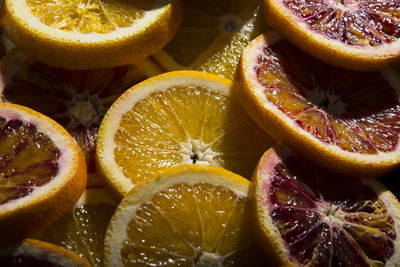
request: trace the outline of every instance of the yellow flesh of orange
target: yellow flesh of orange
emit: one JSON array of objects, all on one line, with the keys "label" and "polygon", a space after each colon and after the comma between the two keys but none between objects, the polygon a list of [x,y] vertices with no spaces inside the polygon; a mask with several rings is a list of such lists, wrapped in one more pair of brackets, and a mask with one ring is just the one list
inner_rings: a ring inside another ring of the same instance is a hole
[{"label": "yellow flesh of orange", "polygon": [[144,262],[162,264],[174,266],[179,263],[183,266],[192,266],[199,263],[208,264],[226,264],[231,261],[237,251],[249,245],[241,238],[246,236],[243,225],[244,221],[246,198],[237,196],[234,192],[224,187],[216,187],[206,183],[194,184],[196,185],[176,184],[154,195],[151,200],[145,203],[138,209],[127,230],[127,238],[124,242],[121,251],[121,255],[125,266],[131,264]]},{"label": "yellow flesh of orange", "polygon": [[162,92],[156,92],[141,100],[128,112],[122,116],[119,128],[114,137],[116,147],[114,151],[115,159],[125,176],[130,178],[133,182],[144,179],[159,169],[182,164],[189,164],[194,163],[198,164],[220,166],[249,178],[260,156],[271,144],[272,140],[263,132],[255,124],[246,114],[240,105],[221,93],[213,92],[201,87],[190,86],[170,88]]},{"label": "yellow flesh of orange", "polygon": [[118,28],[129,27],[135,23],[135,20],[142,18],[147,10],[151,9],[155,5],[156,0],[137,0],[133,1],[123,0],[93,0],[89,1],[81,0],[49,0],[45,1],[31,0],[26,0],[33,14],[41,20],[41,22],[51,27],[66,31],[75,31],[81,33],[108,33],[114,31]]}]

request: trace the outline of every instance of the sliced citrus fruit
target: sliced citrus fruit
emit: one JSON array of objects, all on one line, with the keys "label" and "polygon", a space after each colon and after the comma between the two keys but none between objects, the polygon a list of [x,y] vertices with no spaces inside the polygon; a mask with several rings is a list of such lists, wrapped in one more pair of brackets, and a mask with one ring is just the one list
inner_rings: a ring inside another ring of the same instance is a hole
[{"label": "sliced citrus fruit", "polygon": [[47,266],[68,267],[90,267],[89,263],[72,252],[68,250],[49,243],[32,239],[25,239],[24,241],[16,245],[12,245],[8,247],[0,249],[0,261],[3,266],[21,267],[28,266],[32,266],[43,267]]},{"label": "sliced citrus fruit", "polygon": [[273,31],[254,39],[244,51],[237,81],[237,92],[250,115],[269,133],[306,157],[310,158],[322,165],[346,174],[380,175],[393,169],[400,164],[399,134],[400,130],[400,107],[399,102],[400,76],[395,69],[386,69],[380,72],[357,72],[328,65],[302,52]]},{"label": "sliced citrus fruit", "polygon": [[41,62],[54,66],[71,69],[86,69],[111,67],[133,63],[139,58],[143,58],[159,50],[170,40],[177,30],[182,18],[182,8],[179,0],[137,0],[125,1],[113,0],[109,1],[97,0],[91,1],[37,0],[6,0],[2,9],[0,20],[0,24],[7,35],[22,51],[34,57]]},{"label": "sliced citrus fruit", "polygon": [[399,40],[400,34],[400,17],[399,13],[400,3],[396,0],[371,0],[343,1],[313,0],[309,1],[297,0],[264,0],[265,19],[284,36],[303,50],[312,55],[330,64],[334,64],[341,67],[359,70],[375,70],[400,61],[400,44]]},{"label": "sliced citrus fruit", "polygon": [[70,250],[86,260],[93,266],[103,266],[104,236],[109,222],[115,210],[116,204],[109,194],[102,188],[87,188],[80,198],[71,212],[67,213],[51,225],[40,232],[33,235],[34,238],[52,243]]},{"label": "sliced citrus fruit", "polygon": [[64,128],[47,117],[30,109],[17,105],[6,103],[0,103],[0,237],[0,243],[3,244],[10,240],[15,240],[26,236],[37,228],[44,227],[49,224],[70,209],[79,198],[85,188],[86,178],[86,168],[82,152],[77,144]]},{"label": "sliced citrus fruit", "polygon": [[166,71],[180,70],[188,68],[217,74],[232,79],[243,48],[254,38],[265,31],[267,27],[262,17],[261,10],[261,1],[257,0],[240,1],[234,0],[211,0],[201,1],[183,0],[184,12],[184,17],[182,25],[173,39],[161,50],[151,57]]},{"label": "sliced citrus fruit", "polygon": [[265,150],[273,144],[273,140],[260,129],[247,115],[240,105],[231,95],[232,82],[217,75],[194,71],[177,71],[160,75],[149,79],[133,87],[124,93],[111,107],[106,114],[99,130],[97,153],[99,164],[115,196],[120,198],[127,194],[137,182],[147,178],[159,169],[182,164],[195,164],[220,166],[244,176],[250,178],[259,158]]},{"label": "sliced citrus fruit", "polygon": [[335,174],[297,156],[284,147],[277,147],[269,150],[262,157],[254,174],[256,214],[259,231],[258,235],[264,242],[265,248],[269,252],[273,251],[281,263],[299,266],[397,266],[400,261],[400,253],[398,249],[400,242],[399,236],[400,226],[400,204],[393,194],[375,179],[358,179],[353,177]]},{"label": "sliced citrus fruit", "polygon": [[94,155],[97,139],[97,133],[101,120],[111,104],[127,89],[150,76],[162,73],[156,65],[147,60],[142,63],[138,62],[134,64],[111,68],[91,70],[70,70],[53,67],[43,64],[14,49],[9,52],[0,62],[0,93],[6,101],[26,106],[42,113],[54,119],[68,130],[78,143],[84,152],[89,175],[88,180],[88,186],[101,184],[96,173],[96,167]]},{"label": "sliced citrus fruit", "polygon": [[[234,266],[240,262],[241,251],[245,251],[251,242],[246,208],[250,186],[250,182],[242,177],[218,167],[208,166],[184,165],[163,170],[151,179],[147,180],[136,187],[122,200],[112,218],[107,230],[105,242],[105,266],[132,266],[136,265],[179,266]],[[255,266],[248,262],[249,266]]]}]

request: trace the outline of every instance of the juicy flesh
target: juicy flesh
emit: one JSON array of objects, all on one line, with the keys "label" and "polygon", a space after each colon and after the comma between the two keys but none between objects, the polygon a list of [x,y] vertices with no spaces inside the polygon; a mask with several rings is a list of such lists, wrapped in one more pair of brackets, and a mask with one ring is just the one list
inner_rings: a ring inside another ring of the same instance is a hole
[{"label": "juicy flesh", "polygon": [[[278,41],[271,46],[265,48],[262,54],[258,56],[258,65],[255,69],[260,83],[264,89],[265,98],[294,122],[296,126],[311,134],[320,141],[330,145],[335,145],[346,151],[370,154],[376,154],[380,152],[389,152],[397,149],[400,130],[400,110],[398,93],[389,83],[380,72],[358,72],[330,66],[311,57],[302,52],[286,41]],[[398,79],[394,74],[391,79]]]},{"label": "juicy flesh", "polygon": [[173,39],[168,43],[164,49],[168,54],[172,55],[175,61],[183,66],[198,70],[214,73],[232,79],[241,53],[244,47],[254,38],[266,30],[265,23],[259,10],[259,1],[254,0],[246,1],[229,0],[215,1],[211,0],[201,1],[184,0],[184,18],[182,26]]},{"label": "juicy flesh", "polygon": [[145,79],[145,76],[132,66],[124,66],[106,69],[90,70],[69,70],[52,67],[30,60],[25,60],[16,70],[13,64],[13,57],[8,65],[3,66],[3,72],[11,72],[11,78],[6,80],[3,95],[6,101],[29,107],[54,119],[68,130],[83,150],[89,173],[95,172],[96,168],[94,154],[97,141],[97,134],[100,123],[111,104],[128,88]]},{"label": "juicy flesh", "polygon": [[262,132],[246,114],[239,104],[221,93],[210,91],[201,87],[189,86],[187,87],[173,87],[161,92],[156,92],[141,100],[133,106],[131,110],[122,116],[119,128],[115,134],[114,139],[116,146],[114,150],[115,160],[125,175],[131,179],[133,183],[147,178],[160,169],[182,164],[196,164],[220,166],[249,178],[260,156],[273,142],[266,134]]},{"label": "juicy flesh", "polygon": [[372,189],[363,184],[360,180],[331,173],[299,158],[291,157],[278,163],[272,168],[270,180],[264,180],[260,188],[262,194],[265,198],[265,204],[269,206],[270,215],[292,257],[302,264],[309,266],[383,266],[394,253],[394,242],[397,237],[393,220],[385,204]]},{"label": "juicy flesh", "polygon": [[93,266],[104,266],[103,261],[104,239],[106,230],[109,222],[114,212],[115,208],[112,204],[98,203],[100,204],[88,204],[77,207],[71,212],[66,214],[44,230],[36,235],[35,238],[55,244],[66,248],[74,252],[81,257],[85,259]]},{"label": "juicy flesh", "polygon": [[51,27],[66,31],[73,31],[81,33],[108,33],[114,31],[118,28],[123,28],[132,26],[136,21],[144,16],[145,12],[153,7],[156,0],[137,0],[133,1],[125,0],[62,0],[50,0],[44,1],[30,0],[26,0],[27,4],[33,14],[41,20],[41,22]]},{"label": "juicy flesh", "polygon": [[60,152],[46,134],[39,132],[34,125],[15,119],[7,119],[0,116],[0,205],[5,204],[11,201],[30,195],[36,187],[43,186],[52,180],[58,173],[58,160]]},{"label": "juicy flesh", "polygon": [[174,185],[156,194],[139,208],[128,226],[126,239],[123,243],[121,251],[124,266],[131,266],[135,264],[152,264],[166,266],[231,266],[238,262],[237,252],[248,246],[249,241],[245,223],[245,212],[246,198],[237,196],[233,191],[223,187],[216,187],[206,183],[200,183],[195,185],[179,184]]},{"label": "juicy flesh", "polygon": [[287,8],[302,22],[307,24],[310,29],[331,39],[337,40],[343,43],[353,46],[375,46],[396,41],[400,36],[400,11],[399,13],[400,3],[396,0],[355,0],[347,1],[325,0],[314,0],[310,1],[298,0],[282,0],[282,4]]}]

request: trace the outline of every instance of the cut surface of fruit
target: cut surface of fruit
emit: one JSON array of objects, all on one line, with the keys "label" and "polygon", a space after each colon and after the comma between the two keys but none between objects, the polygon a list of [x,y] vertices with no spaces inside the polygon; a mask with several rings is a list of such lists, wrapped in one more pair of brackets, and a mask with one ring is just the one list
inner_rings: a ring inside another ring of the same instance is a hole
[{"label": "cut surface of fruit", "polygon": [[342,67],[363,70],[378,69],[400,61],[400,57],[400,17],[399,12],[400,4],[397,0],[374,1],[367,0],[347,1],[315,0],[310,1],[296,0],[263,0],[265,16],[268,22],[289,40],[308,53],[328,63]]},{"label": "cut surface of fruit", "polygon": [[243,48],[253,39],[260,34],[264,32],[267,28],[261,13],[261,1],[257,0],[242,1],[232,0],[213,0],[199,1],[183,0],[184,13],[184,17],[182,25],[175,36],[162,50],[151,56],[165,71],[181,70],[188,68],[217,74],[232,79]]},{"label": "cut surface of fruit", "polygon": [[72,252],[68,250],[49,243],[32,239],[25,239],[21,243],[0,249],[0,261],[3,266],[21,267],[28,266],[44,267],[48,266],[67,267],[90,267],[89,263]]},{"label": "cut surface of fruit", "polygon": [[104,238],[107,226],[115,210],[116,204],[109,194],[102,188],[87,188],[84,193],[75,205],[74,209],[63,216],[51,225],[42,231],[34,235],[34,238],[52,243],[70,250],[86,260],[93,266],[103,266]]},{"label": "cut surface of fruit", "polygon": [[255,185],[255,201],[260,238],[263,239],[266,249],[272,249],[283,264],[288,264],[306,266],[396,266],[400,259],[399,245],[400,217],[400,204],[393,194],[375,179],[358,179],[353,177],[336,174],[315,165],[293,154],[287,149],[283,147],[277,147],[269,150],[262,156],[253,178]]},{"label": "cut surface of fruit", "polygon": [[106,114],[99,131],[97,154],[100,166],[116,196],[123,197],[137,183],[147,178],[160,169],[183,164],[217,165],[249,178],[261,154],[275,142],[260,129],[247,115],[240,105],[231,94],[232,81],[216,75],[193,71],[178,71],[164,74],[151,78],[131,88],[114,103]]},{"label": "cut surface of fruit", "polygon": [[149,265],[176,266],[237,266],[241,259],[242,254],[251,243],[247,221],[246,204],[250,186],[250,182],[244,178],[218,167],[208,166],[186,165],[171,168],[164,170],[153,178],[142,183],[133,189],[122,201],[114,214],[107,230],[105,242],[105,266],[131,266],[137,264]]},{"label": "cut surface of fruit", "polygon": [[89,174],[88,185],[98,185],[102,183],[96,174],[96,167],[94,155],[97,139],[97,132],[104,115],[113,102],[127,89],[150,76],[162,73],[154,64],[147,60],[145,62],[111,68],[91,70],[70,70],[53,67],[40,63],[15,49],[8,53],[0,62],[0,93],[5,101],[14,103],[29,107],[54,119],[68,130],[80,146],[84,153]]},{"label": "cut surface of fruit", "polygon": [[357,72],[328,65],[302,52],[293,45],[274,32],[269,32],[254,40],[244,51],[237,81],[236,91],[250,115],[269,133],[306,157],[311,158],[320,164],[343,173],[362,174],[372,176],[388,172],[400,164],[399,138],[400,114],[399,96],[400,86],[400,75],[396,69],[386,69],[380,72]]},{"label": "cut surface of fruit", "polygon": [[0,219],[0,233],[2,237],[0,243],[24,237],[37,228],[44,227],[56,219],[72,207],[82,193],[86,183],[86,168],[82,152],[74,140],[60,125],[41,114],[22,106],[6,103],[0,103]]},{"label": "cut surface of fruit", "polygon": [[87,69],[111,67],[134,63],[139,58],[143,58],[163,47],[174,35],[182,19],[182,8],[179,0],[153,0],[145,1],[141,0],[123,1],[114,0],[110,1],[97,0],[91,1],[77,0],[73,1],[55,0],[50,1],[42,0],[38,1],[32,0],[9,0],[4,3],[0,19],[0,23],[5,33],[21,50],[34,57],[41,62],[54,66],[71,69]]}]

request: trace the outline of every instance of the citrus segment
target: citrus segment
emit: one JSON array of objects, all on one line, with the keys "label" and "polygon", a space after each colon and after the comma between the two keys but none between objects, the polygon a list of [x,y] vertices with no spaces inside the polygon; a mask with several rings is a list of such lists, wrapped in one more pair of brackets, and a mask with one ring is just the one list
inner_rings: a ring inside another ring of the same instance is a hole
[{"label": "citrus segment", "polygon": [[90,267],[89,263],[67,249],[62,248],[49,243],[31,239],[25,239],[24,241],[18,244],[3,248],[0,251],[0,262],[5,266],[23,267],[24,266],[45,266],[74,267]]},{"label": "citrus segment", "polygon": [[5,2],[0,19],[0,23],[7,36],[23,51],[39,61],[53,66],[71,69],[85,69],[104,68],[131,64],[159,50],[170,40],[175,33],[182,19],[182,8],[179,0],[144,1],[140,0],[130,1],[103,1],[99,0],[91,1],[76,0],[72,1],[57,0],[45,1],[35,1],[31,0],[19,1],[10,0]]},{"label": "citrus segment", "polygon": [[206,166],[187,165],[168,169],[149,180],[135,187],[119,205],[113,217],[107,230],[105,245],[105,252],[106,266],[128,266],[138,264],[160,264],[168,266],[174,266],[178,265],[191,266],[205,265],[210,266],[233,266],[238,263],[237,253],[251,244],[246,219],[246,206],[250,183],[245,179],[221,168]]},{"label": "citrus segment", "polygon": [[116,204],[113,200],[103,188],[87,188],[78,201],[73,209],[44,230],[34,235],[34,238],[52,243],[68,249],[85,259],[93,266],[103,266],[104,238],[107,226],[115,210]]},{"label": "citrus segment", "polygon": [[165,71],[180,70],[188,68],[217,74],[229,78],[233,77],[240,54],[244,47],[254,38],[266,30],[267,28],[260,12],[260,1],[254,0],[244,2],[232,0],[217,1],[213,0],[201,1],[197,1],[183,0],[184,13],[184,17],[182,25],[175,36],[162,50],[151,56]]},{"label": "citrus segment", "polygon": [[168,73],[151,78],[131,88],[114,103],[107,113],[100,127],[97,151],[99,162],[107,180],[120,197],[126,194],[136,183],[149,178],[152,174],[160,169],[181,164],[193,164],[221,166],[249,178],[259,157],[273,142],[270,137],[263,133],[247,115],[231,94],[232,81],[210,74],[191,71],[181,71]]},{"label": "citrus segment", "polygon": [[380,72],[357,72],[331,66],[309,56],[273,32],[269,32],[253,41],[244,51],[238,79],[238,93],[242,95],[243,104],[260,126],[274,136],[304,155],[327,167],[333,168],[337,171],[356,174],[377,175],[389,171],[400,163],[400,155],[398,147],[400,115],[398,77],[398,71],[394,69],[386,69]]},{"label": "citrus segment", "polygon": [[88,185],[95,185],[101,183],[95,174],[96,168],[94,153],[97,141],[97,132],[101,121],[109,106],[127,89],[151,75],[161,73],[149,60],[139,63],[112,68],[92,70],[69,70],[53,67],[40,63],[16,50],[12,50],[0,62],[0,92],[5,101],[23,105],[34,109],[54,119],[68,130],[83,150],[88,168],[89,178]]},{"label": "citrus segment", "polygon": [[323,169],[293,154],[284,148],[278,147],[267,151],[261,159],[253,178],[255,183],[255,199],[258,223],[265,243],[273,249],[283,263],[306,266],[395,266],[400,257],[400,253],[396,249],[399,243],[399,214],[400,204],[393,194],[377,181],[370,179],[359,179],[348,176],[342,176]]},{"label": "citrus segment", "polygon": [[0,214],[1,244],[24,237],[40,227],[45,227],[72,207],[84,189],[86,181],[86,168],[82,152],[71,136],[58,124],[41,114],[21,106],[5,103],[0,103]]},{"label": "citrus segment", "polygon": [[311,1],[291,0],[264,0],[264,9],[267,21],[292,42],[308,53],[328,63],[359,70],[378,69],[393,63],[398,62],[400,57],[399,30],[400,23],[398,11],[400,4],[396,1],[370,1],[366,0],[352,1],[331,1],[315,0]]}]

